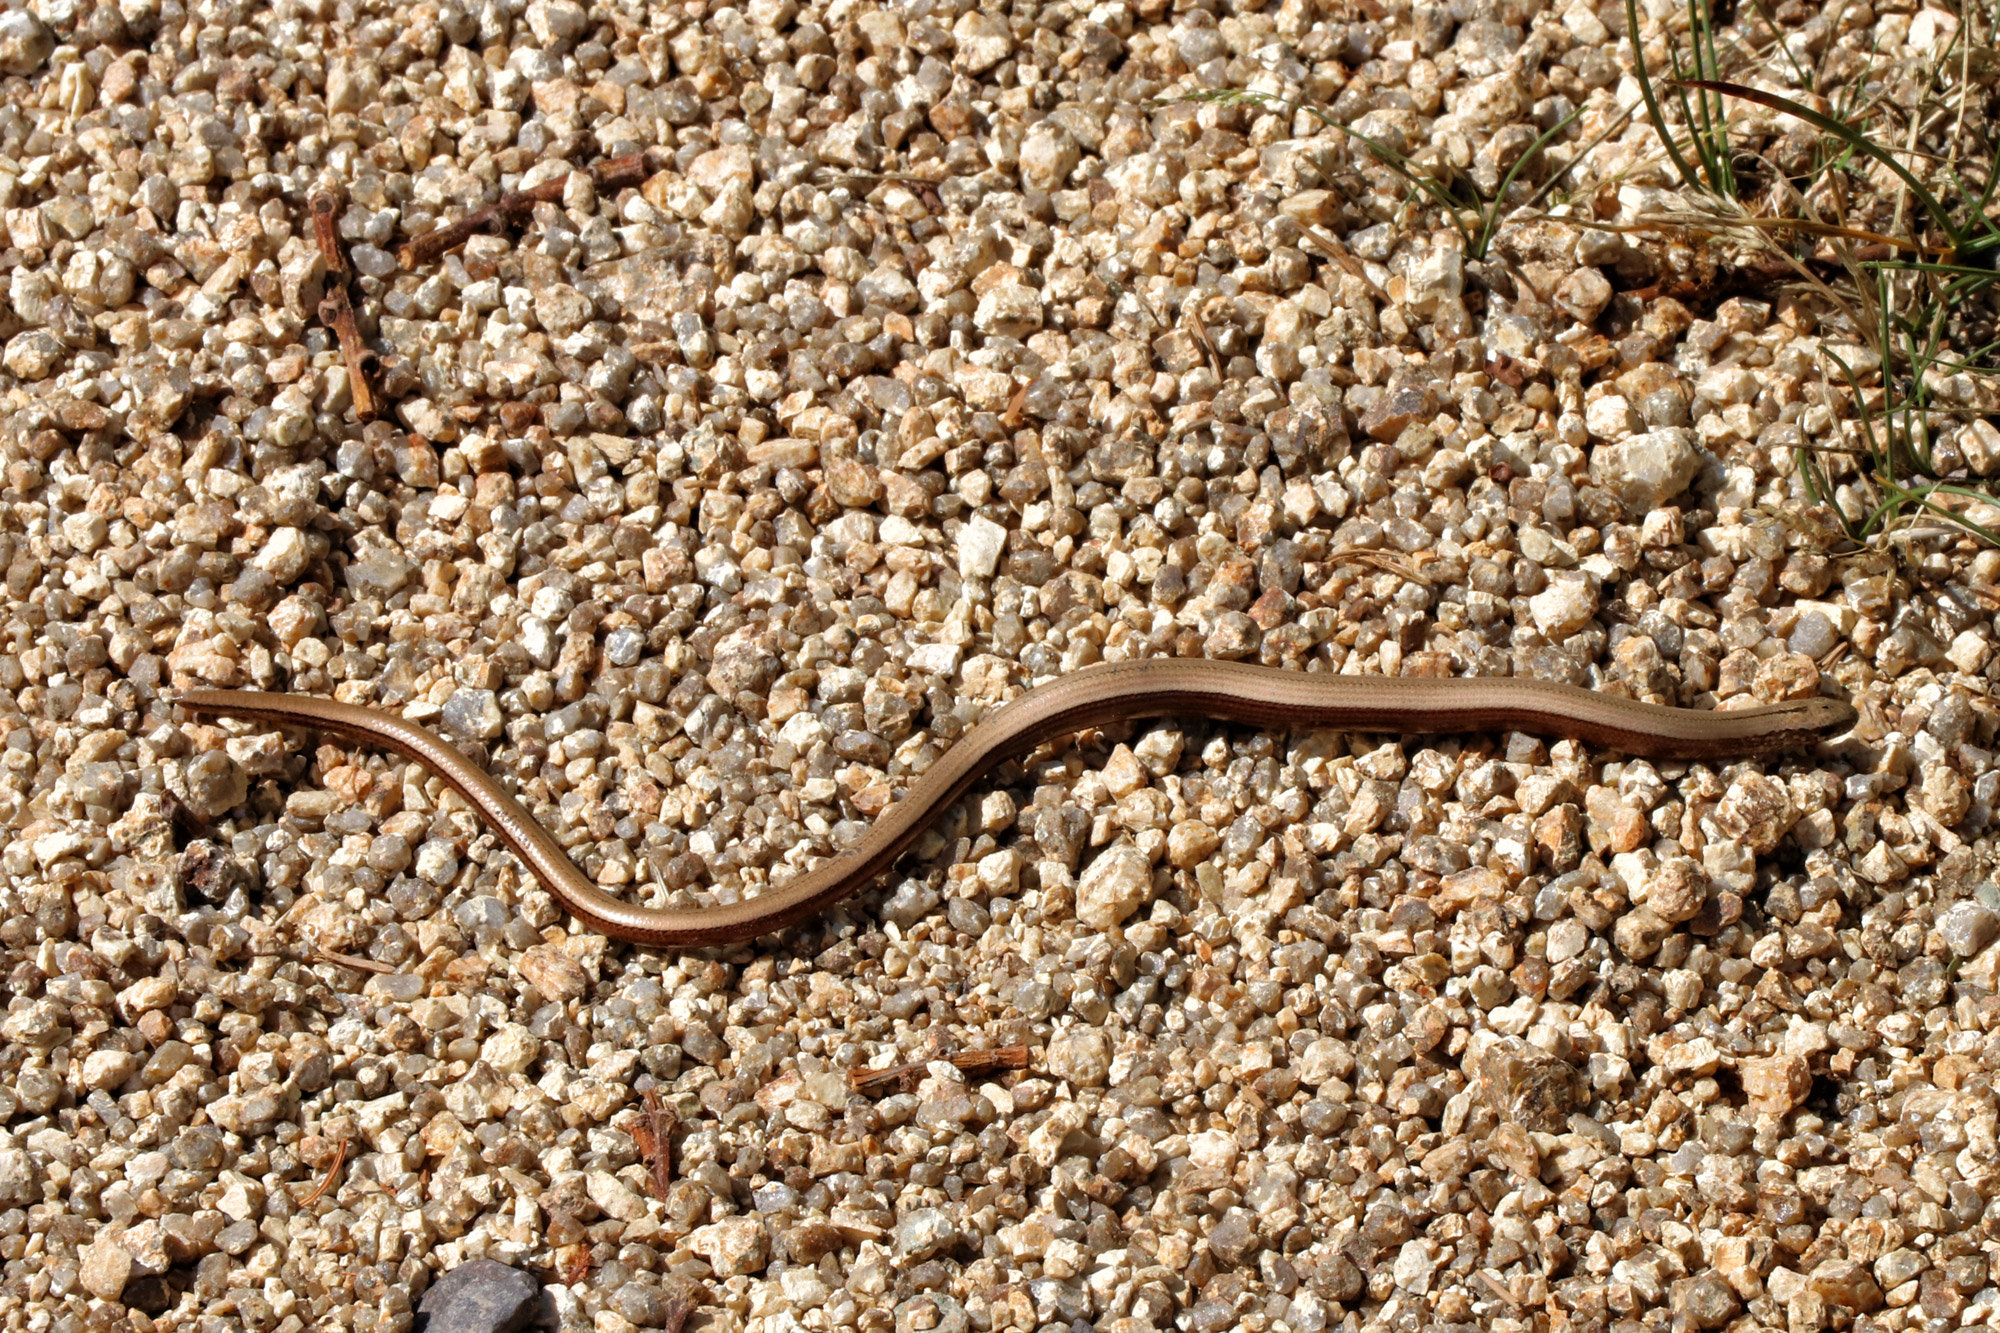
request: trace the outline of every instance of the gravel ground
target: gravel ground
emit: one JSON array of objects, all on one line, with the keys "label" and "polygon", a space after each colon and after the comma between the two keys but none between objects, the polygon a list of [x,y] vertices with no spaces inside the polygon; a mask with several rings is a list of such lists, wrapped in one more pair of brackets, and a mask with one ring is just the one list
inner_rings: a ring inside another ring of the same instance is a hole
[{"label": "gravel ground", "polygon": [[[5,1330],[401,1330],[436,1275],[478,1257],[534,1272],[562,1329],[652,1328],[692,1292],[698,1329],[1252,1330],[1947,1329],[1993,1316],[2000,892],[1985,881],[1995,783],[1994,554],[1938,531],[1848,554],[1793,470],[1795,446],[1853,439],[1852,412],[1822,389],[1823,343],[1866,365],[1838,311],[1777,289],[1734,293],[1690,236],[1618,230],[1676,204],[1637,102],[1623,3],[1181,3],[684,3],[39,0],[0,15],[4,504],[0,502],[0,1305]],[[1202,654],[1322,671],[1543,676],[1695,707],[1831,692],[1860,708],[1852,735],[1782,763],[1659,765],[1511,735],[1431,742],[1150,724],[1056,746],[977,787],[878,891],[758,947],[674,955],[583,934],[438,782],[392,756],[175,715],[172,690],[206,684],[330,695],[427,721],[507,779],[597,881],[649,904],[737,900],[829,856],[993,703],[1097,659]],[[1569,167],[1551,217],[1510,210],[1487,259],[1340,131],[1265,105],[1158,104],[1198,88],[1294,95],[1489,189],[1539,131],[1581,110],[1528,180]],[[1955,21],[1905,0],[1821,11],[1787,0],[1772,11],[1785,53],[1827,71],[1922,60]],[[317,312],[329,276],[306,201],[331,190],[382,418],[361,423],[347,361]],[[516,223],[405,270],[398,247],[509,190],[557,181]],[[2000,435],[1982,423],[1939,438],[1947,464],[2000,464]],[[576,167],[636,153],[645,183],[600,192]],[[949,1059],[1016,1045],[1029,1069],[967,1076]],[[914,1063],[903,1091],[855,1094],[849,1071]],[[1766,116],[1744,130],[1781,164],[1802,134]]]}]

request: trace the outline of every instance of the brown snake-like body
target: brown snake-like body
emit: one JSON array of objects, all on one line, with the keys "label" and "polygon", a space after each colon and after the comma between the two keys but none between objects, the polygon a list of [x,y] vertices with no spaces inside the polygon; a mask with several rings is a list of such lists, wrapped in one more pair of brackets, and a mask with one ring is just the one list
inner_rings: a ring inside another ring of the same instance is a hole
[{"label": "brown snake-like body", "polygon": [[261,692],[183,691],[176,702],[190,711],[316,729],[396,751],[431,770],[473,805],[544,886],[582,921],[608,936],[654,945],[705,946],[754,938],[813,916],[874,882],[929,823],[996,764],[1055,736],[1134,718],[1183,715],[1282,729],[1328,729],[1366,733],[1429,734],[1509,730],[1576,739],[1641,756],[1683,759],[1744,757],[1804,746],[1854,723],[1854,709],[1831,698],[1812,698],[1753,708],[1707,711],[1664,707],[1536,680],[1395,678],[1312,673],[1196,659],[1154,659],[1097,665],[1039,686],[996,710],[950,747],[852,848],[782,885],[735,904],[693,909],[655,909],[622,902],[585,878],[551,835],[491,777],[437,736],[399,717],[313,697]]}]

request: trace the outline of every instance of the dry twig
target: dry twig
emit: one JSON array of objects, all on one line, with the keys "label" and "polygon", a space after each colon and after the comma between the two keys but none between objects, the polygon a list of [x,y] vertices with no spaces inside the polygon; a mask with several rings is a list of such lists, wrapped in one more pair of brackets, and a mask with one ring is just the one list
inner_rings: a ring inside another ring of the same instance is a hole
[{"label": "dry twig", "polygon": [[1488,1270],[1478,1270],[1477,1275],[1493,1294],[1515,1310],[1521,1310],[1523,1306],[1504,1282]]},{"label": "dry twig", "polygon": [[663,1202],[667,1200],[672,1181],[670,1135],[677,1121],[675,1114],[665,1106],[655,1089],[648,1088],[643,1095],[644,1112],[641,1119],[631,1127],[631,1133],[650,1169],[653,1192]]},{"label": "dry twig", "polygon": [[1331,556],[1333,561],[1350,560],[1373,567],[1427,587],[1433,585],[1433,581],[1407,562],[1389,553],[1369,548],[1348,547],[1337,550]]},{"label": "dry twig", "polygon": [[1223,362],[1212,340],[1197,308],[1192,303],[1184,307],[1184,318],[1194,336],[1205,352],[1212,369],[1219,380],[1226,378]]},{"label": "dry twig", "polygon": [[336,201],[330,194],[314,195],[310,202],[316,239],[327,269],[326,290],[319,307],[320,318],[336,335],[349,371],[351,396],[358,419],[365,422],[375,417],[375,405],[368,384],[366,369],[370,355],[360,335],[348,289],[352,271],[344,248],[340,243],[335,222]]},{"label": "dry twig", "polygon": [[358,970],[383,975],[390,975],[399,971],[397,967],[372,959],[333,951],[315,942],[314,950],[320,959]]},{"label": "dry twig", "polygon": [[[438,259],[472,237],[497,224],[525,218],[538,203],[560,201],[569,177],[560,175],[528,189],[510,192],[486,207],[480,208],[452,223],[417,237],[399,249],[398,262],[407,271]],[[617,189],[642,183],[647,173],[644,153],[598,162],[588,170],[597,189]]]},{"label": "dry twig", "polygon": [[[849,1081],[853,1090],[864,1095],[881,1095],[891,1091],[914,1092],[927,1072],[928,1062],[917,1062],[880,1070],[850,1070]],[[1024,1044],[986,1050],[965,1052],[949,1058],[954,1066],[971,1077],[985,1076],[999,1071],[1025,1069],[1028,1064],[1028,1049]]]},{"label": "dry twig", "polygon": [[1301,222],[1301,231],[1304,238],[1311,240],[1318,249],[1346,272],[1360,280],[1376,299],[1388,299],[1388,294],[1369,277],[1363,262],[1340,241],[1322,229],[1312,224]]},{"label": "dry twig", "polygon": [[1017,385],[1009,402],[1000,419],[1003,425],[1010,429],[1017,428],[1021,423],[1021,413],[1030,385],[1030,381],[1024,380]]}]

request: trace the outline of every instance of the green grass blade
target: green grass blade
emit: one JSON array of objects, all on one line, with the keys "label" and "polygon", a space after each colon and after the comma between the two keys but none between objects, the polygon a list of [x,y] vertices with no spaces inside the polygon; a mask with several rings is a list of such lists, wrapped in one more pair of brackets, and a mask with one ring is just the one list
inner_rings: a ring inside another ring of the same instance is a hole
[{"label": "green grass blade", "polygon": [[1331,120],[1326,122],[1360,143],[1375,157],[1413,187],[1428,195],[1445,213],[1470,249],[1474,239],[1459,213],[1461,205],[1445,184],[1429,173],[1420,170],[1404,156],[1375,139]]},{"label": "green grass blade", "polygon": [[[1691,68],[1683,66],[1679,47],[1669,44],[1669,52],[1674,100],[1679,109],[1682,122],[1688,127],[1689,147],[1710,189],[1715,190],[1719,172],[1713,157],[1712,130],[1706,119],[1706,95],[1701,93],[1695,103],[1691,103],[1685,90],[1691,77],[1699,77],[1701,73],[1699,41],[1697,36],[1692,55],[1693,63]],[[1697,22],[1695,0],[1690,0],[1688,10],[1691,26]]]},{"label": "green grass blade", "polygon": [[[1702,96],[1705,117],[1711,121],[1712,148],[1718,165],[1721,192],[1734,199],[1737,191],[1724,98],[1704,92]],[[1707,78],[1719,78],[1722,70],[1720,56],[1716,46],[1716,34],[1711,0],[1696,0],[1700,5],[1701,22],[1697,29],[1697,51],[1706,46],[1706,67],[1702,72]]]},{"label": "green grass blade", "polygon": [[1325,125],[1360,143],[1379,161],[1411,186],[1427,195],[1443,209],[1469,250],[1474,243],[1474,237],[1459,214],[1461,203],[1437,177],[1419,169],[1404,156],[1387,145],[1336,120],[1317,106],[1253,90],[1222,89],[1196,91],[1161,100],[1163,104],[1188,102],[1226,105],[1245,101],[1281,107],[1295,113],[1302,110]]},{"label": "green grass blade", "polygon": [[2000,171],[1989,167],[1985,186],[1975,193],[1953,165],[1947,164],[1945,168],[1951,179],[1956,193],[1966,200],[1970,225],[1976,228],[1978,235],[1971,237],[1959,237],[1954,259],[1966,254],[1984,254],[2000,248],[2000,228],[1987,213],[2000,180]]},{"label": "green grass blade", "polygon": [[1908,497],[1897,488],[1897,493],[1880,503],[1859,526],[1859,540],[1866,541],[1885,524],[1899,517],[1904,506],[1910,502]]},{"label": "green grass blade", "polygon": [[1535,158],[1562,132],[1581,115],[1583,108],[1579,107],[1540,135],[1508,170],[1499,182],[1495,194],[1483,212],[1482,224],[1476,243],[1472,248],[1472,258],[1484,260],[1499,220],[1499,214],[1509,189],[1519,174]]},{"label": "green grass blade", "polygon": [[1947,274],[1976,279],[1984,279],[1988,284],[2000,278],[2000,274],[1991,269],[1969,265],[1932,261],[1871,260],[1863,262],[1863,267],[1872,271],[1902,273],[1932,273]]},{"label": "green grass blade", "polygon": [[1909,186],[1918,201],[1945,232],[1956,239],[1960,233],[1947,211],[1917,177],[1898,161],[1893,154],[1869,141],[1853,127],[1788,98],[1728,81],[1700,79],[1686,81],[1694,86],[1728,96],[1738,97],[1794,116],[1844,141],[1852,148],[1884,164]]},{"label": "green grass blade", "polygon": [[1801,447],[1794,450],[1796,464],[1810,504],[1831,509],[1839,519],[1843,533],[1851,540],[1861,540],[1856,527],[1834,501],[1833,490],[1820,463],[1807,449]]},{"label": "green grass blade", "polygon": [[1633,45],[1634,68],[1651,123],[1683,181],[1690,188],[1701,189],[1701,182],[1680,150],[1668,126],[1654,89],[1643,51],[1643,37],[1636,0],[1626,0],[1629,39]]},{"label": "green grass blade", "polygon": [[1784,39],[1786,34],[1771,11],[1766,0],[1751,0],[1752,6],[1777,38],[1776,46],[1791,67],[1795,81],[1810,91],[1816,91],[1811,71],[1803,66]]},{"label": "green grass blade", "polygon": [[1822,343],[1820,351],[1835,363],[1849,384],[1873,469],[1879,475],[1887,476],[1892,472],[1875,432],[1871,413],[1868,408],[1864,392],[1854,371],[1839,354]]},{"label": "green grass blade", "polygon": [[1915,495],[1915,502],[1923,508],[1944,517],[1950,522],[1971,531],[1991,545],[2000,546],[2000,535],[1967,517],[1936,504],[1928,499],[1928,495],[1940,492],[1960,495],[1991,503],[1994,497],[1969,488],[1941,483]]}]

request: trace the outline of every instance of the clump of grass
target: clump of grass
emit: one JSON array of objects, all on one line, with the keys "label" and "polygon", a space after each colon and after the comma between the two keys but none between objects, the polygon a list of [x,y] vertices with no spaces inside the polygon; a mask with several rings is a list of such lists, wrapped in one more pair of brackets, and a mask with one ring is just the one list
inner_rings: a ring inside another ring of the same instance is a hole
[{"label": "clump of grass", "polygon": [[[1968,309],[2000,293],[2000,224],[1988,216],[2000,187],[1989,148],[1962,163],[1959,146],[1980,133],[1969,128],[1965,105],[1975,60],[1991,66],[1996,60],[1973,39],[1971,12],[1930,63],[1926,96],[1913,114],[1886,91],[1870,45],[1863,70],[1817,79],[1781,39],[1776,44],[1802,86],[1832,99],[1837,115],[1725,78],[1725,60],[1744,65],[1744,54],[1726,45],[1709,0],[1687,0],[1687,38],[1669,40],[1666,72],[1648,67],[1637,0],[1625,1],[1643,107],[1689,200],[1699,228],[1758,235],[1811,288],[1845,312],[1850,326],[1880,356],[1880,380],[1828,350],[1829,373],[1844,381],[1856,435],[1846,446],[1806,445],[1796,455],[1808,497],[1835,508],[1849,538],[1859,543],[1952,530],[2000,546],[2000,525],[1981,525],[1962,512],[1967,501],[1996,501],[1983,483],[1943,474],[1930,437],[1935,422],[1954,422],[1972,414],[1934,391],[1940,375],[2000,374],[2000,339],[1969,331]],[[1249,90],[1217,90],[1165,100],[1229,105],[1253,103],[1309,115],[1352,139],[1409,187],[1410,197],[1437,206],[1459,232],[1469,259],[1485,259],[1522,172],[1577,119],[1574,113],[1542,133],[1488,194],[1447,167],[1440,174],[1307,102]],[[1812,177],[1832,183],[1829,220],[1779,175],[1769,196],[1751,202],[1746,166],[1753,159],[1728,117],[1732,98],[1791,116],[1818,133]],[[1848,190],[1877,165],[1897,182],[1894,210],[1849,219]],[[1851,458],[1864,502],[1857,511],[1851,492],[1835,497],[1828,456]],[[1951,75],[1953,50],[1958,80],[1956,126],[1934,94]],[[1878,140],[1885,122],[1905,124],[1909,143],[1891,149]],[[1918,140],[1944,125],[1947,149],[1927,158]],[[1523,207],[1540,204],[1571,168],[1551,173]],[[1820,244],[1816,259],[1777,235],[1810,238]],[[1761,0],[1750,0],[1774,34],[1780,29]],[[1845,271],[1828,276],[1828,244]]]},{"label": "clump of grass", "polygon": [[1947,207],[1892,151],[1873,142],[1856,127],[1783,96],[1731,82],[1709,79],[1678,80],[1707,94],[1740,98],[1793,116],[1838,139],[1851,153],[1877,161],[1898,177],[1946,240],[1936,251],[1952,257],[1947,264],[1918,266],[1994,281],[1992,258],[2000,252],[2000,228],[1984,213],[1999,177],[1989,173],[1987,185],[1975,195],[1952,167],[1945,166],[1960,197],[1974,200],[1971,208],[1955,211]]},{"label": "clump of grass", "polygon": [[[1940,418],[1951,421],[1970,415],[1963,409],[1941,405],[1933,392],[1933,377],[1983,369],[1975,363],[2000,345],[1989,343],[1969,359],[1953,356],[1946,345],[1945,307],[1928,305],[1920,323],[1897,312],[1893,273],[1884,270],[1875,275],[1874,305],[1879,317],[1870,338],[1881,355],[1880,404],[1874,407],[1862,374],[1830,346],[1820,350],[1845,380],[1857,417],[1862,448],[1850,450],[1796,450],[1795,459],[1810,500],[1833,507],[1850,539],[1863,544],[1895,531],[1919,515],[1929,515],[1993,545],[2000,545],[2000,533],[1937,501],[1939,495],[1987,503],[1996,498],[1984,489],[1944,479],[1933,449],[1932,424]],[[1818,457],[1821,451],[1853,454],[1864,482],[1880,498],[1858,518],[1834,503],[1834,490]]]},{"label": "clump of grass", "polygon": [[[1822,173],[1845,173],[1865,163],[1880,165],[1906,190],[1895,206],[1897,236],[1810,217],[1738,218],[1761,232],[1786,231],[1834,241],[1849,275],[1836,289],[1788,253],[1787,258],[1815,287],[1851,310],[1850,321],[1879,357],[1880,381],[1871,389],[1855,366],[1828,347],[1821,350],[1847,386],[1860,437],[1857,448],[1799,448],[1796,463],[1809,498],[1835,508],[1849,538],[1861,544],[1911,531],[1921,517],[1984,542],[2000,546],[2000,532],[1973,520],[1949,501],[1993,501],[1990,491],[1942,475],[1931,444],[1932,423],[1966,416],[1964,409],[1938,402],[1932,384],[1940,375],[1990,373],[1997,343],[1971,348],[1953,345],[1952,313],[1989,294],[2000,280],[2000,227],[1988,215],[2000,178],[1988,160],[1980,186],[1967,183],[1952,155],[1938,163],[1944,189],[1935,189],[1909,165],[1920,157],[1915,130],[1903,152],[1886,147],[1861,128],[1867,119],[1857,114],[1829,115],[1792,98],[1703,73],[1693,76],[1677,73],[1673,88],[1693,91],[1709,111],[1705,125],[1720,124],[1725,99],[1740,99],[1792,117],[1819,132],[1833,152],[1821,155]],[[1822,456],[1829,453],[1850,455],[1872,502],[1862,514],[1840,508]],[[1716,185],[1715,175],[1699,179],[1657,117],[1654,124],[1688,186]],[[1855,261],[1851,243],[1870,245],[1887,256]],[[1657,113],[1658,99],[1642,66],[1640,76],[1649,108]],[[1904,199],[1916,212],[1905,220]],[[1627,4],[1636,23],[1636,3]]]},{"label": "clump of grass", "polygon": [[[1637,0],[1626,0],[1628,35],[1633,48],[1634,70],[1649,118],[1682,182],[1691,190],[1707,190],[1725,198],[1737,198],[1738,182],[1734,168],[1735,154],[1722,98],[1705,90],[1704,85],[1723,73],[1710,0],[1687,0],[1690,42],[1685,58],[1679,46],[1669,43],[1673,93],[1684,125],[1688,126],[1688,147],[1700,169],[1690,162],[1668,122],[1645,57]],[[1692,103],[1685,90],[1697,89]]]},{"label": "clump of grass", "polygon": [[[1480,192],[1463,175],[1455,175],[1451,183],[1439,178],[1387,144],[1334,119],[1326,110],[1312,103],[1247,89],[1199,90],[1163,100],[1168,105],[1176,102],[1227,105],[1256,104],[1280,108],[1294,115],[1302,111],[1359,143],[1369,154],[1443,211],[1463,240],[1467,258],[1480,261],[1487,257],[1510,190],[1523,172],[1582,114],[1580,107],[1541,133],[1505,172],[1490,195]],[[1522,206],[1530,208],[1546,196],[1563,174],[1558,171],[1545,180]],[[1462,183],[1471,197],[1470,201],[1455,191],[1452,185]]]}]

